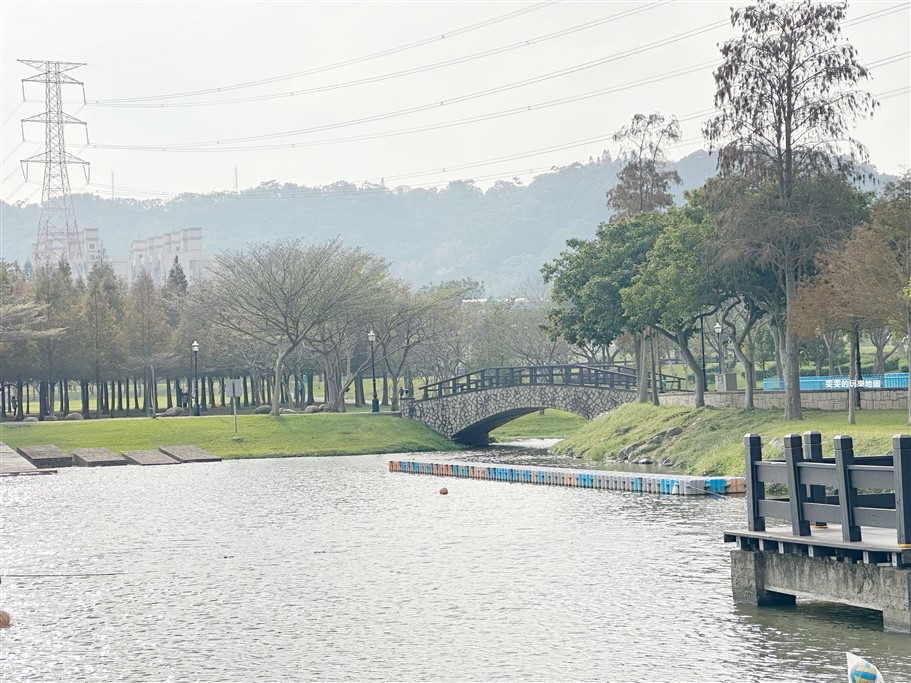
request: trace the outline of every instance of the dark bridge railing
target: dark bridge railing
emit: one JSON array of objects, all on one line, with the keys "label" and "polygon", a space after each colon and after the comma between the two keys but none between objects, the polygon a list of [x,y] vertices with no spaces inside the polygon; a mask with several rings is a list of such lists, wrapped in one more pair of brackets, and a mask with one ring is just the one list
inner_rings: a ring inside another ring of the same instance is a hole
[{"label": "dark bridge railing", "polygon": [[422,399],[436,398],[485,389],[526,385],[567,385],[635,390],[637,382],[635,374],[606,368],[586,365],[550,365],[546,366],[527,366],[496,368],[488,368],[454,377],[421,387]]},{"label": "dark bridge railing", "polygon": [[[861,542],[861,526],[896,529],[898,547],[911,548],[911,435],[898,435],[893,438],[892,455],[855,457],[852,438],[848,436],[835,437],[834,458],[822,458],[821,435],[817,432],[806,432],[803,444],[799,434],[785,436],[785,461],[762,461],[761,436],[749,433],[744,439],[749,525],[750,531],[765,531],[765,518],[770,517],[791,522],[793,536],[810,536],[812,524],[840,523],[844,542]],[[768,483],[785,484],[788,489],[788,498],[766,499],[766,487]],[[827,489],[837,489],[837,495],[828,495]]]}]

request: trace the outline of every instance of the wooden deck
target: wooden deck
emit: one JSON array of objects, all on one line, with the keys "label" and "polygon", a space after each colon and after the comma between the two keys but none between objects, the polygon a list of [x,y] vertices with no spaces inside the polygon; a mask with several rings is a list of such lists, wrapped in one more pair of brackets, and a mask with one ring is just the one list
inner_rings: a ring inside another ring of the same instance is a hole
[{"label": "wooden deck", "polygon": [[830,524],[825,527],[812,527],[809,536],[794,535],[790,526],[769,526],[764,531],[724,530],[724,542],[736,542],[740,550],[758,550],[774,552],[781,554],[797,554],[812,557],[831,557],[867,564],[889,564],[895,567],[911,567],[911,549],[898,545],[895,531],[891,529],[868,527],[862,527],[862,541],[844,541],[841,524]]},{"label": "wooden deck", "polygon": [[39,474],[52,474],[56,473],[56,469],[38,469],[38,468],[5,444],[0,443],[0,476],[34,475]]}]

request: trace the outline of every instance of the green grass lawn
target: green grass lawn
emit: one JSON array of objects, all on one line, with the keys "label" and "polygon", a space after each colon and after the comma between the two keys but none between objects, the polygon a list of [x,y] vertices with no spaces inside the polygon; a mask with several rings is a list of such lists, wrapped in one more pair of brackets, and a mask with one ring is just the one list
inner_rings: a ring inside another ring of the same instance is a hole
[{"label": "green grass lawn", "polygon": [[[644,443],[658,433],[679,426],[684,431],[677,436],[664,440],[656,451],[647,455],[654,460],[670,459],[676,468],[693,474],[742,475],[744,469],[743,434],[758,433],[763,437],[763,452],[766,459],[784,458],[783,438],[786,434],[817,430],[822,433],[824,455],[832,455],[832,438],[838,435],[851,435],[858,455],[876,455],[890,453],[892,436],[897,433],[911,433],[905,410],[858,411],[856,425],[848,425],[846,412],[804,410],[804,421],[784,421],[782,410],[756,410],[752,411],[664,406],[655,407],[648,404],[627,404],[580,427],[555,447],[560,452],[582,454],[596,461],[610,459],[625,446],[634,443]],[[620,435],[616,432],[625,427],[631,427],[627,433]]]},{"label": "green grass lawn", "polygon": [[13,448],[24,445],[52,444],[70,453],[75,448],[104,447],[116,452],[125,450],[152,449],[165,445],[194,444],[223,458],[334,455],[443,450],[455,450],[457,446],[419,423],[387,415],[326,413],[309,415],[290,415],[277,418],[264,415],[238,415],[238,432],[243,441],[233,441],[233,420],[231,416],[90,420],[86,421],[0,424],[0,441]]},{"label": "green grass lawn", "polygon": [[491,432],[491,439],[501,442],[526,438],[564,437],[585,425],[588,421],[581,416],[559,410],[547,409],[543,414],[536,412],[518,418]]}]

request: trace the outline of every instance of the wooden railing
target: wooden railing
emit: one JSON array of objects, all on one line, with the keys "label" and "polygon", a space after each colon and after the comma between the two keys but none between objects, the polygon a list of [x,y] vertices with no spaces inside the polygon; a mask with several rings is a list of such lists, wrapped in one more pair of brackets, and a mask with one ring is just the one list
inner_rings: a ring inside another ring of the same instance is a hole
[{"label": "wooden railing", "polygon": [[494,388],[509,387],[524,385],[565,385],[635,390],[637,383],[635,373],[591,365],[550,365],[495,368],[489,368],[456,376],[436,383],[426,385],[420,389],[421,400],[429,399]]},{"label": "wooden railing", "polygon": [[[647,378],[647,386],[651,389],[651,382],[653,378],[660,392],[667,391],[683,391],[682,385],[685,379],[678,376],[661,373],[655,373],[654,377],[650,371]],[[587,364],[587,367],[595,367],[618,372],[636,377],[636,368],[632,366],[613,364]]]},{"label": "wooden railing", "polygon": [[[812,527],[832,523],[841,524],[843,542],[861,542],[861,526],[896,529],[898,547],[911,548],[911,435],[896,435],[893,439],[892,455],[855,457],[852,437],[846,436],[834,437],[834,458],[823,457],[820,432],[807,432],[802,439],[798,433],[785,436],[785,460],[762,461],[761,437],[757,433],[744,436],[746,488],[750,531],[765,531],[766,517],[789,521],[794,536],[809,536]],[[766,498],[766,484],[785,484],[788,489],[788,498]],[[828,490],[836,490],[838,495],[831,495]]]}]

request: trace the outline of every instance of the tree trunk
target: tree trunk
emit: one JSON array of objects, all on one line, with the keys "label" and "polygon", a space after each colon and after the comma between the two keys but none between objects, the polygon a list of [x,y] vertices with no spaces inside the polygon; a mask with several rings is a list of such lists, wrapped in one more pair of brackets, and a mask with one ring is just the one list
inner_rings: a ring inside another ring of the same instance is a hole
[{"label": "tree trunk", "polygon": [[243,392],[243,407],[249,407],[248,379],[247,373],[242,376]]},{"label": "tree trunk", "polygon": [[[15,420],[21,422],[24,418],[24,401],[23,380],[17,380],[16,387],[16,392],[17,402]],[[908,348],[911,348],[910,344]]]},{"label": "tree trunk", "polygon": [[[784,416],[786,420],[802,420],[801,396],[799,380],[799,341],[796,329],[790,323],[787,316],[784,322],[784,329],[785,345],[784,350],[786,406]],[[796,274],[791,267],[786,269],[786,309],[789,315],[793,308],[796,297],[797,283]]]},{"label": "tree trunk", "polygon": [[682,333],[678,331],[675,336],[667,335],[678,347],[689,369],[693,371],[694,375],[696,388],[694,399],[694,405],[697,407],[704,407],[705,403],[704,399],[705,387],[703,367],[689,349],[688,341]]},{"label": "tree trunk", "polygon": [[172,388],[172,384],[169,376],[165,378],[166,390],[166,408],[170,409],[173,407]]},{"label": "tree trunk", "polygon": [[645,404],[648,400],[648,392],[647,371],[645,345],[646,336],[644,332],[634,336],[634,356],[637,373],[637,401]]},{"label": "tree trunk", "polygon": [[[743,364],[745,381],[744,410],[752,410],[754,406],[755,366],[753,358],[755,349],[752,339],[751,333],[758,319],[757,315],[750,310],[744,325],[744,328],[738,336],[736,332],[736,326],[732,323],[724,322],[730,329],[734,356]],[[748,344],[749,356],[743,352],[743,344],[746,339]]]},{"label": "tree trunk", "polygon": [[908,309],[906,320],[906,334],[909,341],[906,345],[905,351],[906,353],[906,360],[908,372],[907,391],[907,396],[908,424],[911,425],[911,306]]},{"label": "tree trunk", "polygon": [[857,344],[857,337],[853,329],[850,336],[849,370],[848,411],[847,424],[852,425],[856,423],[855,410],[855,393],[858,389],[855,385],[856,379],[856,365],[854,362],[855,355],[858,351]]},{"label": "tree trunk", "polygon": [[888,327],[883,326],[870,328],[869,337],[871,342],[875,349],[874,362],[871,374],[878,375],[885,374],[885,363],[898,347],[897,345],[889,354],[885,353],[885,348],[891,339],[891,335]]},{"label": "tree trunk", "polygon": [[277,351],[274,369],[274,381],[275,385],[272,397],[271,408],[272,406],[271,414],[275,416],[280,416],[279,404],[280,400],[280,384],[284,360],[291,349],[284,350],[279,346]]},{"label": "tree trunk", "polygon": [[854,337],[855,335],[856,353],[855,361],[856,367],[856,374],[857,384],[855,396],[855,406],[858,410],[861,409],[861,396],[863,379],[860,352],[860,336],[859,325],[855,327]]},{"label": "tree trunk", "polygon": [[86,380],[80,380],[80,385],[81,413],[84,419],[88,419],[90,415],[89,410],[89,382]]},{"label": "tree trunk", "polygon": [[655,335],[650,333],[649,338],[651,373],[651,399],[654,406],[659,406],[658,385],[658,379],[656,366],[655,343]]},{"label": "tree trunk", "polygon": [[359,372],[354,383],[355,394],[354,398],[356,406],[360,407],[366,405],[365,395],[363,384],[364,379],[362,373]]}]

